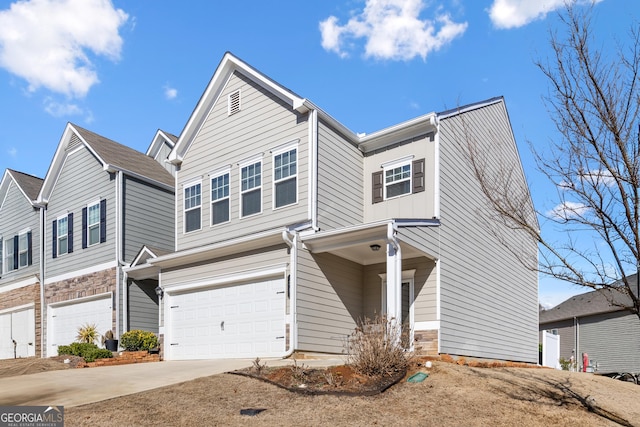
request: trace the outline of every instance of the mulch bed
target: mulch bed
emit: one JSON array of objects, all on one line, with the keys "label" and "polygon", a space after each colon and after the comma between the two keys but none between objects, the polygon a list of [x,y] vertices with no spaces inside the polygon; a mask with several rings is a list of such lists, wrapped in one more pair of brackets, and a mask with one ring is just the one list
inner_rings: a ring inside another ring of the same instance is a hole
[{"label": "mulch bed", "polygon": [[349,365],[343,365],[320,369],[316,368],[307,368],[303,366],[294,365],[285,367],[263,368],[259,371],[255,368],[248,368],[228,373],[253,378],[279,387],[292,392],[309,395],[369,396],[379,394],[396,384],[406,376],[406,371],[398,372],[392,375],[379,377],[368,377],[358,374]]}]

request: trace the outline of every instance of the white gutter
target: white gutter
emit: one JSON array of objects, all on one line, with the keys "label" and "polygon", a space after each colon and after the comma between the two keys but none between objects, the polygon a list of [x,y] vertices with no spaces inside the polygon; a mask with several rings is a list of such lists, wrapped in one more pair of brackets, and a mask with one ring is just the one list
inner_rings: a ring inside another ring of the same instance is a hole
[{"label": "white gutter", "polygon": [[297,288],[297,251],[298,247],[297,242],[297,232],[292,232],[287,227],[282,233],[282,237],[289,248],[290,255],[289,276],[289,280],[284,282],[288,292],[290,292],[289,296],[290,302],[290,324],[289,330],[290,334],[290,348],[284,353],[283,358],[287,358],[291,356],[297,347],[297,306],[296,302]]}]

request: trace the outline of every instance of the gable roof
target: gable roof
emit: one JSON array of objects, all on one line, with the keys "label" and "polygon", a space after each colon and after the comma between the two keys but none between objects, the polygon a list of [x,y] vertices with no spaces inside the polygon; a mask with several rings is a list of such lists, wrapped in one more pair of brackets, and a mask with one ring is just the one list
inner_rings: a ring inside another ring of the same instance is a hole
[{"label": "gable roof", "polygon": [[67,148],[78,143],[84,144],[99,161],[105,171],[112,172],[120,171],[128,175],[173,191],[174,180],[172,175],[152,158],[142,153],[69,122],[66,127],[46,176],[38,198],[38,202],[47,202],[63,166],[66,155]]},{"label": "gable roof", "polygon": [[556,306],[550,309],[539,312],[539,323],[541,324],[587,316],[624,310],[620,305],[628,305],[632,302],[629,297],[623,293],[622,287],[620,291],[608,288],[589,292],[573,296]]},{"label": "gable roof", "polygon": [[37,198],[43,183],[43,179],[21,172],[11,169],[7,169],[0,184],[0,194],[4,194],[7,190],[11,180],[16,184],[21,192],[28,201],[33,206],[37,205]]},{"label": "gable roof", "polygon": [[155,159],[159,151],[165,143],[171,148],[173,148],[178,140],[179,137],[168,132],[158,129],[152,141],[147,150],[146,155]]}]

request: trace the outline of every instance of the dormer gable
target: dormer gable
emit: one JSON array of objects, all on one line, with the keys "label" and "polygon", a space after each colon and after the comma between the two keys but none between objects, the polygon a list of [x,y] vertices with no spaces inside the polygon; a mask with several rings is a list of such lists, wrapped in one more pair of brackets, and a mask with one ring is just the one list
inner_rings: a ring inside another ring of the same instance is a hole
[{"label": "dormer gable", "polygon": [[20,192],[33,207],[38,207],[37,198],[43,183],[43,179],[24,173],[7,168],[0,183],[0,209],[3,205],[9,189],[12,184],[16,186]]}]

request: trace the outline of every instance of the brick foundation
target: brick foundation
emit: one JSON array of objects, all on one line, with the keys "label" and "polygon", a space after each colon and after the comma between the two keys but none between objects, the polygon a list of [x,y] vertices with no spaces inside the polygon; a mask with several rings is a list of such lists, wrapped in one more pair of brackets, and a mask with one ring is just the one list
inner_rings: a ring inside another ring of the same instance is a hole
[{"label": "brick foundation", "polygon": [[90,367],[111,366],[140,363],[158,362],[161,360],[159,354],[151,354],[146,351],[124,351],[116,354],[115,353],[113,358],[99,359],[93,362],[80,363],[77,367],[80,368]]},{"label": "brick foundation", "polygon": [[36,283],[6,292],[0,293],[0,310],[10,309],[14,307],[23,306],[29,304],[33,304],[35,319],[35,341],[33,344],[35,347],[35,357],[41,357],[41,335],[42,337],[41,325],[40,283]]}]

